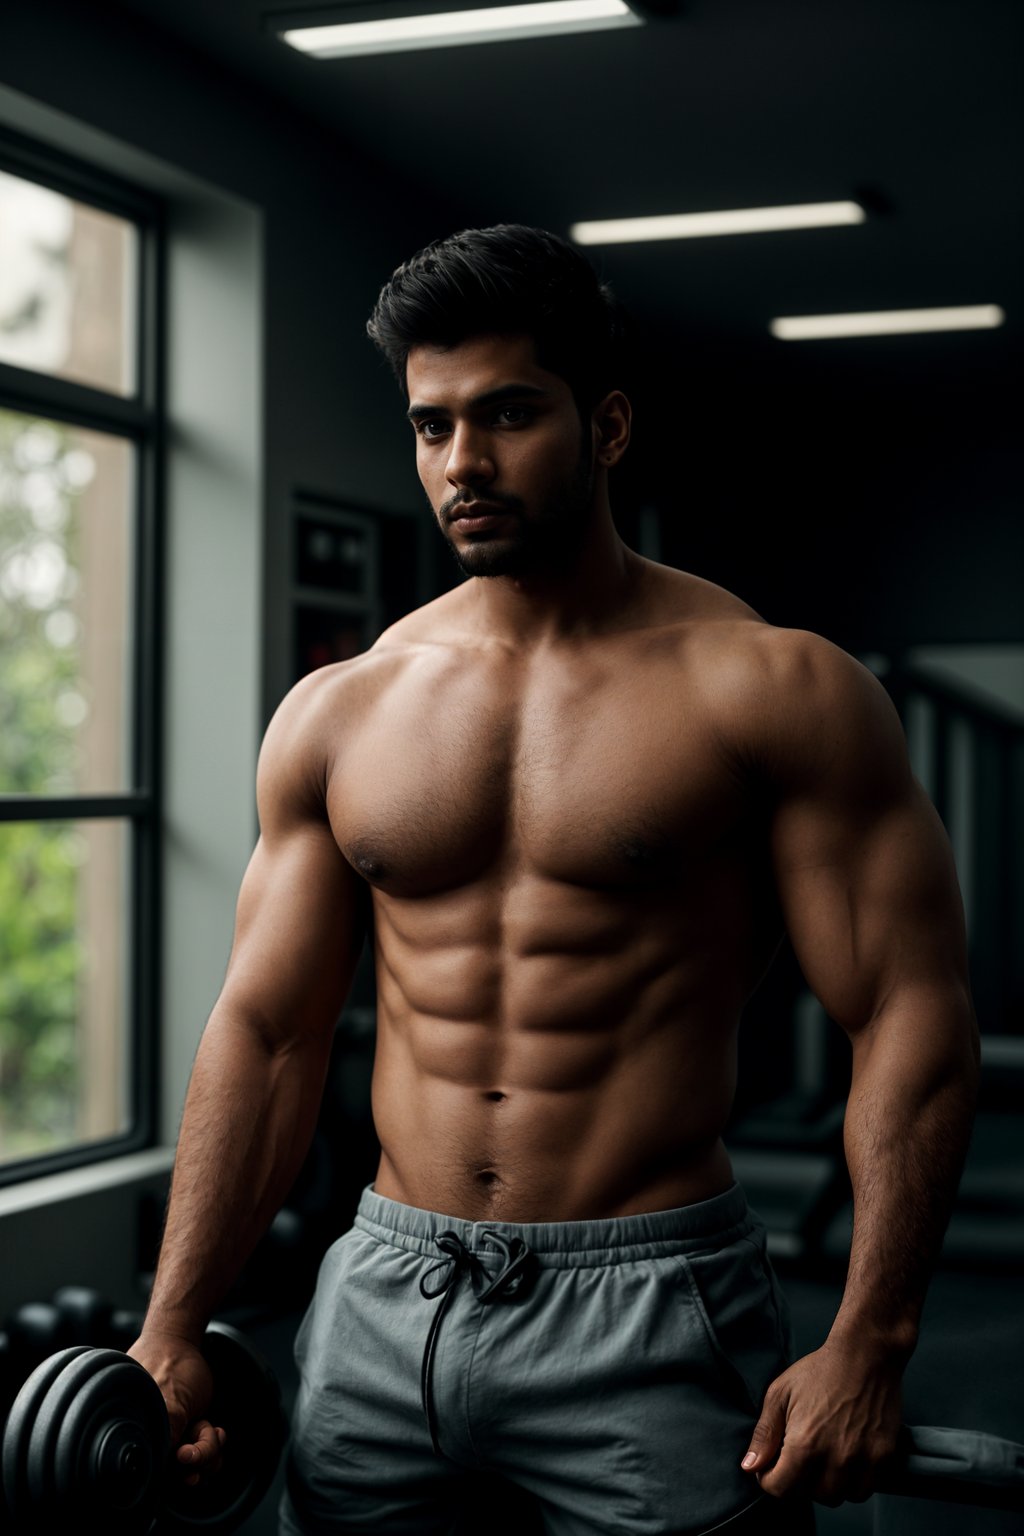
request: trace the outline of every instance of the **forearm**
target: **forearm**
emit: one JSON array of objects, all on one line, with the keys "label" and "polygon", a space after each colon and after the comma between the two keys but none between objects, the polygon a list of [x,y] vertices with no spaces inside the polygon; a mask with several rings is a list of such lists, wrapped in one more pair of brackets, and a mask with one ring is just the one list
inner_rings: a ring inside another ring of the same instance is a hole
[{"label": "forearm", "polygon": [[198,1052],[185,1105],[162,1246],[145,1329],[199,1339],[219,1298],[229,1287],[294,1182],[315,1128],[329,1053],[329,1040],[316,1036],[273,1051],[252,1026],[220,1005],[210,1019]]},{"label": "forearm", "polygon": [[846,1288],[833,1328],[823,1346],[795,1362],[770,1385],[742,1465],[756,1476],[763,1491],[778,1498],[796,1490],[829,1504],[868,1497],[899,1442],[903,1417],[901,1377],[915,1345],[927,1285],[949,1216],[969,1136],[977,1085],[976,1032],[968,996],[955,985],[911,997],[907,990],[854,1036],[854,1070],[845,1123],[846,1152],[854,1193],[854,1229]]},{"label": "forearm", "polygon": [[845,1146],[854,1197],[854,1224],[847,1283],[831,1336],[895,1358],[909,1358],[915,1346],[926,1290],[953,1204],[969,1138],[977,1088],[977,1043],[969,1002],[937,1004],[926,1024],[912,1007],[892,1005],[854,1045],[853,1079],[845,1120]]}]

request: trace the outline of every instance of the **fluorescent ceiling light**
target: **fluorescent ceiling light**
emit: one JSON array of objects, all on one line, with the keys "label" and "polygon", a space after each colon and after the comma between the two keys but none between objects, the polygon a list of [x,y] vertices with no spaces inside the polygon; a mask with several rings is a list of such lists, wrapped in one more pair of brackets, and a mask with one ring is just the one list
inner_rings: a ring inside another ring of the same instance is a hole
[{"label": "fluorescent ceiling light", "polygon": [[323,59],[533,37],[641,25],[641,18],[622,0],[538,0],[534,3],[518,4],[289,29],[278,34],[290,46]]},{"label": "fluorescent ceiling light", "polygon": [[978,305],[953,307],[776,318],[770,324],[771,335],[783,340],[805,340],[842,337],[887,335],[956,330],[995,328],[1001,325],[1006,317],[999,305]]},{"label": "fluorescent ceiling light", "polygon": [[866,217],[863,207],[852,201],[835,202],[603,220],[575,223],[570,230],[570,239],[581,245],[591,245],[757,233],[863,223]]}]

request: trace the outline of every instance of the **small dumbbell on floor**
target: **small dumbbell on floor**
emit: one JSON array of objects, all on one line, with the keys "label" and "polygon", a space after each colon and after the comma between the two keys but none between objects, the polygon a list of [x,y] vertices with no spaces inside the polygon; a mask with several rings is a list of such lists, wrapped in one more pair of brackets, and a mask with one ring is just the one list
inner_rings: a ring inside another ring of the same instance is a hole
[{"label": "small dumbbell on floor", "polygon": [[127,1349],[139,1333],[143,1316],[138,1312],[116,1311],[99,1292],[85,1286],[65,1286],[56,1292],[51,1301],[24,1303],[6,1318],[0,1337],[0,1427],[21,1385],[38,1364],[59,1350],[75,1345]]},{"label": "small dumbbell on floor", "polygon": [[93,1347],[110,1346],[113,1306],[99,1292],[83,1286],[69,1285],[57,1290],[52,1299],[52,1304],[61,1318],[65,1346],[86,1345]]},{"label": "small dumbbell on floor", "polygon": [[7,1317],[5,1328],[9,1343],[10,1370],[15,1379],[22,1380],[42,1360],[70,1343],[65,1331],[65,1323],[58,1308],[50,1302],[29,1302],[20,1306]]},{"label": "small dumbbell on floor", "polygon": [[287,1430],[278,1384],[265,1360],[238,1330],[215,1322],[207,1332],[203,1348],[215,1382],[211,1419],[227,1431],[223,1468],[205,1484],[188,1488],[174,1466],[166,1408],[157,1384],[137,1362],[115,1350],[73,1346],[43,1361],[25,1382],[10,1412],[3,1440],[2,1474],[12,1536],[56,1536],[79,1530],[102,1531],[105,1536],[168,1536],[199,1531],[226,1533],[236,1529],[261,1500],[274,1477]]}]

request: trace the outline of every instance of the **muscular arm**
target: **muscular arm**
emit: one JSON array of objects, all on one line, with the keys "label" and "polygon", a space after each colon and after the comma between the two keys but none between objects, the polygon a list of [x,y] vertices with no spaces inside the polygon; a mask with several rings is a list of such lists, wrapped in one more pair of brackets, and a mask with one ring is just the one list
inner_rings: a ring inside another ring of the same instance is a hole
[{"label": "muscular arm", "polygon": [[[910,772],[900,724],[884,692],[869,674],[828,643],[804,636],[790,659],[785,698],[768,737],[767,764],[777,790],[772,835],[777,886],[788,930],[808,983],[852,1041],[852,1079],[843,1134],[854,1196],[854,1227],[847,1281],[837,1317],[823,1349],[791,1369],[769,1392],[765,1407],[772,1434],[755,1467],[767,1492],[779,1493],[799,1484],[829,1503],[870,1492],[875,1466],[892,1451],[901,1418],[899,1380],[915,1345],[928,1279],[948,1220],[968,1140],[977,1084],[978,1042],[969,989],[962,910],[950,849],[938,817]],[[784,1441],[775,1469],[767,1470],[782,1436]]]},{"label": "muscular arm", "polygon": [[324,809],[322,760],[318,750],[314,687],[304,683],[285,701],[269,728],[260,757],[257,786],[261,834],[240,890],[235,936],[225,983],[203,1034],[186,1099],[162,1249],[143,1335],[132,1351],[160,1380],[179,1433],[193,1410],[207,1385],[197,1377],[194,1392],[174,1377],[195,1375],[195,1350],[217,1300],[230,1285],[295,1179],[315,1128],[334,1026],[348,989],[361,944],[356,877],[336,846]]}]

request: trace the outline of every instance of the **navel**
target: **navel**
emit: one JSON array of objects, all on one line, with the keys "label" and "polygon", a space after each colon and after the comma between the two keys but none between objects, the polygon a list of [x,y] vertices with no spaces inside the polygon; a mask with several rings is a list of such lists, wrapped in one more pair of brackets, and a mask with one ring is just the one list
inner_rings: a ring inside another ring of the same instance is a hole
[{"label": "navel", "polygon": [[507,1096],[504,1092],[496,1090],[492,1090],[483,1092],[483,1098],[487,1101],[496,1103],[505,1101]]}]

